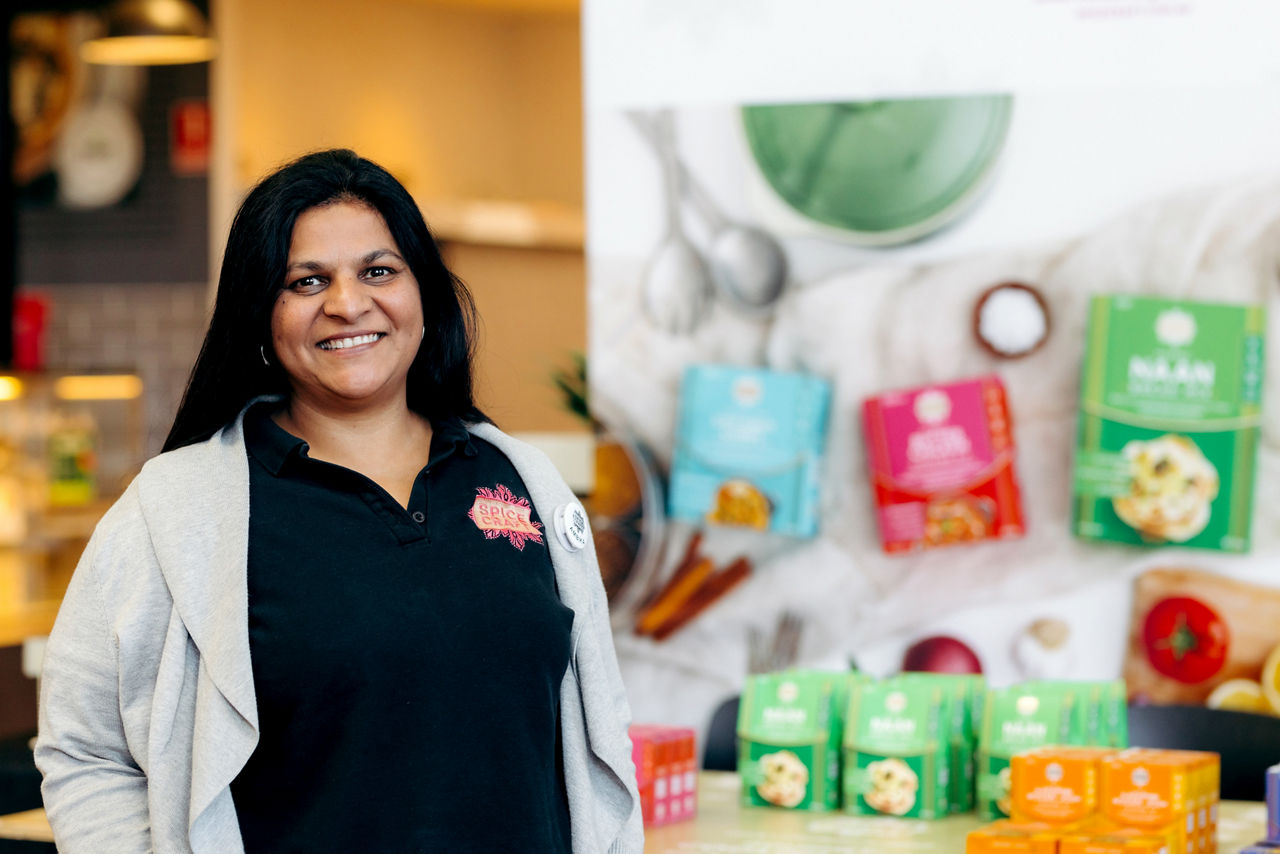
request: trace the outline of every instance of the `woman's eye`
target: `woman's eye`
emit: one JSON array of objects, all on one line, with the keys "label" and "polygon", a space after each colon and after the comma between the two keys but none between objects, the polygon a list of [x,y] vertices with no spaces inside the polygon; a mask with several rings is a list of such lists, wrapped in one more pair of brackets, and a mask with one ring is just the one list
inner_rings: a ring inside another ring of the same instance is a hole
[{"label": "woman's eye", "polygon": [[366,272],[366,277],[373,279],[384,279],[394,275],[396,271],[390,267],[382,266],[370,267]]},{"label": "woman's eye", "polygon": [[321,278],[317,276],[308,276],[291,282],[288,288],[296,293],[303,294],[310,294],[317,293],[325,287],[325,281]]}]

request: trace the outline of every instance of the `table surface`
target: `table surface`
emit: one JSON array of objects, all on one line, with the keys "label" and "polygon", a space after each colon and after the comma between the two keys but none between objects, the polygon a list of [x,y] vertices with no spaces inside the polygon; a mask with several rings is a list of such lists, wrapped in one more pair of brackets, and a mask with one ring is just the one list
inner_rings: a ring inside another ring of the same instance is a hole
[{"label": "table surface", "polygon": [[42,808],[27,811],[0,816],[0,840],[15,840],[45,842],[53,842],[53,835]]},{"label": "table surface", "polygon": [[[699,780],[698,813],[695,819],[646,830],[645,854],[849,854],[932,854],[954,854],[963,850],[963,840],[968,831],[985,824],[971,814],[930,821],[779,810],[764,808],[745,808],[739,805],[740,783],[737,775],[729,772],[702,772]],[[1265,806],[1255,802],[1224,802],[1220,808],[1219,851],[1231,854],[1263,837],[1265,830]],[[0,817],[0,839],[53,842],[43,810],[33,810]]]},{"label": "table surface", "polygon": [[[907,854],[956,854],[963,851],[966,833],[987,823],[970,813],[932,821],[849,815],[838,812],[815,813],[740,806],[740,781],[736,774],[727,772],[702,772],[699,779],[697,816],[694,820],[646,829],[645,854],[815,854]],[[1222,802],[1219,813],[1219,850],[1224,854],[1232,854],[1265,836],[1265,807],[1259,802]]]}]

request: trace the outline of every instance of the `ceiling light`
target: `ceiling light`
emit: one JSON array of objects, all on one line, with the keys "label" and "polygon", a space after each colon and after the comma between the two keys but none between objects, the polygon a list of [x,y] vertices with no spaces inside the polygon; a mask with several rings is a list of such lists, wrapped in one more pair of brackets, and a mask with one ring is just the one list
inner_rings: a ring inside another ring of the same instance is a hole
[{"label": "ceiling light", "polygon": [[191,63],[208,61],[217,53],[216,41],[210,36],[208,25],[203,14],[187,0],[116,0],[105,11],[106,35],[87,41],[81,47],[81,57],[88,63],[115,65],[162,65]]}]

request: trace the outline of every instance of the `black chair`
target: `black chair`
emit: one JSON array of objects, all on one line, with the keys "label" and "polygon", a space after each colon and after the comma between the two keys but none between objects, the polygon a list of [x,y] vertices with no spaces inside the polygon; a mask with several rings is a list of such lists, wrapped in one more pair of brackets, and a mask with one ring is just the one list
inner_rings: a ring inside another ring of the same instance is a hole
[{"label": "black chair", "polygon": [[722,771],[736,771],[738,754],[737,731],[737,722],[740,696],[736,695],[723,701],[712,714],[705,737],[702,766],[703,770]]},{"label": "black chair", "polygon": [[1162,705],[1131,705],[1128,711],[1129,743],[1133,746],[1213,751],[1221,756],[1221,798],[1228,800],[1265,800],[1265,769],[1280,762],[1280,717],[1196,706]]}]

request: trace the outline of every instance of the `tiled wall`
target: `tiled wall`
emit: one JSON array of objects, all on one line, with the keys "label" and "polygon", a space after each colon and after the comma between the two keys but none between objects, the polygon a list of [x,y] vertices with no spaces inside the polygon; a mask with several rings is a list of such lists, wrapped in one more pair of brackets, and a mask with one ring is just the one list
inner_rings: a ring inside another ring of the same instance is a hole
[{"label": "tiled wall", "polygon": [[146,456],[157,454],[169,429],[205,331],[208,316],[207,287],[204,283],[165,285],[60,285],[27,288],[48,298],[50,305],[45,351],[47,367],[52,370],[123,370],[141,375],[145,388]]}]

